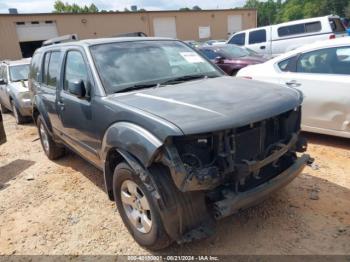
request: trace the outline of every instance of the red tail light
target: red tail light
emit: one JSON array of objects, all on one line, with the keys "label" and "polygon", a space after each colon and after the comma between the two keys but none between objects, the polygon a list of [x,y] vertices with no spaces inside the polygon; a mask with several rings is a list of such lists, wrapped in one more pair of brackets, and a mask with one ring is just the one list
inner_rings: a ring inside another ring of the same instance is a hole
[{"label": "red tail light", "polygon": [[333,34],[329,36],[329,39],[336,39],[336,35]]}]

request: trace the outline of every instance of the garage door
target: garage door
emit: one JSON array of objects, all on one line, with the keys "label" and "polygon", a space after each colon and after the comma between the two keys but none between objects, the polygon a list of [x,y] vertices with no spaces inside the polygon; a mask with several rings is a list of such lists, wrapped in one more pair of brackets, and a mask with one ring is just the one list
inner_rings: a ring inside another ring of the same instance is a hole
[{"label": "garage door", "polygon": [[228,35],[232,35],[234,33],[242,30],[242,16],[240,15],[232,15],[228,16]]},{"label": "garage door", "polygon": [[164,37],[177,38],[176,29],[176,22],[175,17],[164,17],[160,18],[154,18],[153,22],[154,34],[157,37]]},{"label": "garage door", "polygon": [[19,40],[19,42],[40,41],[41,41],[56,37],[58,36],[58,32],[57,30],[56,23],[52,21],[48,22],[35,22],[17,23],[16,26],[17,33]]}]

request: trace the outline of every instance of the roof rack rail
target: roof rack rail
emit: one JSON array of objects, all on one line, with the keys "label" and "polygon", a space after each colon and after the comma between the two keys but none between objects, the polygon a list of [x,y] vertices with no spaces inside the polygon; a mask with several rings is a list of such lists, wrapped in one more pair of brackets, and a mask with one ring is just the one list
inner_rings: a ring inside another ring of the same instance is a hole
[{"label": "roof rack rail", "polygon": [[79,40],[77,34],[68,34],[70,35],[65,35],[58,37],[47,40],[43,42],[42,46],[47,46],[62,43],[75,41]]}]

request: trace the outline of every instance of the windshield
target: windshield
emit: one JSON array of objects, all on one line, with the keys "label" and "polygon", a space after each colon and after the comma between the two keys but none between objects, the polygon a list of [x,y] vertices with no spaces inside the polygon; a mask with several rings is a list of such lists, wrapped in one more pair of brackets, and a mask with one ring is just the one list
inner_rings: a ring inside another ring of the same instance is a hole
[{"label": "windshield", "polygon": [[220,47],[221,51],[224,55],[225,57],[233,59],[252,55],[247,49],[232,45],[226,45],[228,46]]},{"label": "windshield", "polygon": [[10,66],[10,71],[9,69],[10,74],[10,78],[12,82],[14,82],[24,80],[28,80],[29,68],[29,64],[24,64],[22,65]]},{"label": "windshield", "polygon": [[90,48],[95,64],[103,85],[108,93],[112,93],[119,92],[137,85],[146,85],[157,84],[181,77],[193,75],[204,75],[209,77],[222,76],[221,72],[217,70],[214,66],[193,50],[183,43],[178,41],[136,41],[134,42],[120,42],[96,45]]}]

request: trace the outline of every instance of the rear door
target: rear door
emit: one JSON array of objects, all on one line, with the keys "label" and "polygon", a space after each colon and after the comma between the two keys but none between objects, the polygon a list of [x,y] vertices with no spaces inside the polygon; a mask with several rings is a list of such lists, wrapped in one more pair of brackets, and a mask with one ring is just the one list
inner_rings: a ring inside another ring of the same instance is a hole
[{"label": "rear door", "polygon": [[[57,100],[60,120],[60,131],[62,139],[87,159],[94,164],[99,165],[98,151],[100,147],[100,141],[95,126],[96,121],[94,115],[97,110],[92,108],[96,105],[94,98],[94,85],[92,76],[84,50],[79,48],[67,50],[64,62],[63,75]],[[82,80],[87,91],[87,92],[85,97],[79,97],[69,92],[68,84]]]},{"label": "rear door", "polygon": [[302,123],[304,127],[308,128],[325,129],[330,130],[350,132],[350,54],[350,46],[346,47],[328,48],[301,54],[296,61],[295,65],[294,72],[282,73],[280,78],[281,83],[287,86],[296,88],[302,91],[305,97],[303,108],[303,116]]},{"label": "rear door", "polygon": [[58,50],[52,50],[54,51],[49,51],[44,54],[42,68],[42,80],[40,86],[40,95],[44,104],[45,108],[53,128],[56,129],[59,123],[58,118],[56,106],[56,95],[61,67],[62,59],[62,52]]},{"label": "rear door", "polygon": [[247,47],[248,47],[258,53],[263,54],[269,54],[270,52],[270,42],[268,42],[269,37],[268,33],[269,33],[267,29],[263,28],[265,29],[259,29],[250,31],[248,34],[248,42]]}]

